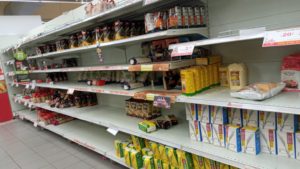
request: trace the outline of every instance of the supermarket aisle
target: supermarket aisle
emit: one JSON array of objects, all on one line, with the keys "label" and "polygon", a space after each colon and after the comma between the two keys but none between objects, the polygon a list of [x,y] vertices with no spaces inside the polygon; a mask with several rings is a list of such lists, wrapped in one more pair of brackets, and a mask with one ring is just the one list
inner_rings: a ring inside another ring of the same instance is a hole
[{"label": "supermarket aisle", "polygon": [[55,134],[45,130],[42,131],[33,127],[32,123],[16,120],[7,124],[0,124],[0,169],[120,169],[124,168],[117,164],[113,164],[109,160],[105,160],[99,155],[76,144],[72,144],[67,140]]}]

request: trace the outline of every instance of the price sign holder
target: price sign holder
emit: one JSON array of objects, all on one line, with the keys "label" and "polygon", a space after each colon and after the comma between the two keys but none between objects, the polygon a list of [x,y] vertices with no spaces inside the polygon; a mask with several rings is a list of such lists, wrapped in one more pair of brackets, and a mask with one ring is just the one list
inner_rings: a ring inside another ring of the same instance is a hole
[{"label": "price sign holder", "polygon": [[194,45],[180,45],[176,47],[175,47],[172,52],[171,55],[171,57],[185,56],[189,56],[192,55],[195,47]]},{"label": "price sign holder", "polygon": [[277,31],[269,31],[265,33],[264,38],[263,47],[268,47],[283,46],[296,45],[300,44],[300,27],[298,28],[281,30]]},{"label": "price sign holder", "polygon": [[75,90],[76,89],[68,89],[67,94],[73,95],[73,94]]}]

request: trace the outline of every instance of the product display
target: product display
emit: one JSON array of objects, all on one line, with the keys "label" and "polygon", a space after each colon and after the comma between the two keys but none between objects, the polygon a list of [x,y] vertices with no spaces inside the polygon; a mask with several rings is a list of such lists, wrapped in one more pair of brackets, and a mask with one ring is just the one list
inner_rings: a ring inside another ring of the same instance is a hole
[{"label": "product display", "polygon": [[153,106],[153,102],[149,101],[139,100],[131,98],[132,99],[126,100],[126,106],[125,108],[127,115],[144,119],[149,119],[147,120],[153,119],[157,117],[161,116],[161,109]]},{"label": "product display", "polygon": [[[222,164],[218,162],[186,152],[182,150],[177,149],[154,142],[134,136],[131,136],[131,138],[129,141],[115,140],[114,144],[117,157],[124,158],[126,165],[135,169],[179,169],[203,169],[222,168],[227,169],[234,168],[225,164]],[[139,140],[139,144],[134,144],[135,140]],[[140,149],[141,142],[144,147],[143,149]]]},{"label": "product display", "polygon": [[46,125],[47,125],[51,124],[56,126],[70,121],[74,119],[74,118],[60,114],[55,113],[47,110],[41,109],[36,109],[37,114],[38,116],[38,120],[42,122]]},{"label": "product display", "polygon": [[247,86],[248,82],[248,73],[246,65],[242,63],[236,63],[234,64],[230,64],[228,67],[229,81],[230,89],[234,91],[236,91],[240,90],[246,86]]},{"label": "product display", "polygon": [[281,81],[285,83],[286,85],[286,89],[289,91],[300,91],[300,55],[298,54],[294,54],[296,55],[292,55],[284,57],[281,67]]}]

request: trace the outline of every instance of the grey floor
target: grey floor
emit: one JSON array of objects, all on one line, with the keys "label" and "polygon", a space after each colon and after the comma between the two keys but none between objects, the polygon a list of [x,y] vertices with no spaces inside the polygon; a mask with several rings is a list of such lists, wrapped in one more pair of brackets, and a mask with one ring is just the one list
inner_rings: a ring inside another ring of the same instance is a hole
[{"label": "grey floor", "polygon": [[124,169],[119,165],[114,163],[98,154],[95,153],[69,141],[47,130],[42,130],[33,127],[32,123],[18,120],[14,120],[13,122],[2,124],[0,122],[0,169]]}]

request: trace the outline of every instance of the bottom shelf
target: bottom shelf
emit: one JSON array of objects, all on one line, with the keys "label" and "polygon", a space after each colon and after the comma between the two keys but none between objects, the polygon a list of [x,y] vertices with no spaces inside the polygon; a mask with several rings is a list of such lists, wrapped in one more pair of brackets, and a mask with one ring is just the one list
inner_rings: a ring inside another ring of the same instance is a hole
[{"label": "bottom shelf", "polygon": [[118,139],[123,140],[130,138],[127,134],[119,133],[115,136],[114,136],[107,132],[105,128],[103,127],[79,120],[74,120],[57,126],[51,125],[46,125],[40,122],[37,122],[37,116],[35,111],[26,110],[22,110],[15,113],[22,119],[26,119],[34,123],[34,126],[39,126],[46,129],[59,135],[86,148],[96,152],[122,165],[127,167],[123,159],[118,158],[115,154],[114,145],[114,140]]}]

